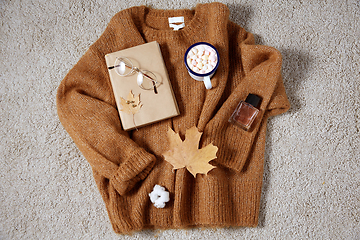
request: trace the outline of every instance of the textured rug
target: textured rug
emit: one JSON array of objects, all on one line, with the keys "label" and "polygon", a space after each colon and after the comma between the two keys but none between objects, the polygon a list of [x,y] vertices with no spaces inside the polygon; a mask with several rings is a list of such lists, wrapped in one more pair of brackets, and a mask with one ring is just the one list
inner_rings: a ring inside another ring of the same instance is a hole
[{"label": "textured rug", "polygon": [[257,43],[275,47],[282,53],[284,82],[292,107],[286,114],[274,117],[269,120],[265,158],[265,168],[260,220],[259,226],[255,228],[229,228],[153,231],[142,231],[129,236],[117,235],[113,232],[101,197],[93,180],[90,167],[58,120],[55,101],[57,87],[66,74],[104,30],[111,17],[120,10],[142,4],[161,9],[194,8],[195,2],[186,0],[135,1],[93,0],[34,1],[2,0],[0,4],[0,122],[1,151],[0,168],[0,239],[233,239],[360,239],[360,100],[359,96],[360,64],[360,4],[358,0],[339,1],[301,0],[297,1],[267,0],[222,1],[230,8],[231,20],[241,25],[247,30],[255,34]]}]

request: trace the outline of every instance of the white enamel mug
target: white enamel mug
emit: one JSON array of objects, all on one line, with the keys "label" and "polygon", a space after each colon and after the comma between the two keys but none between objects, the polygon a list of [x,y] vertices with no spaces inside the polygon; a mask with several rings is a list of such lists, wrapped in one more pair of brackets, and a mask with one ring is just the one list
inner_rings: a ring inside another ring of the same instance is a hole
[{"label": "white enamel mug", "polygon": [[[215,73],[219,65],[220,59],[219,54],[216,48],[212,45],[206,42],[199,42],[190,46],[187,50],[184,57],[184,62],[190,76],[194,79],[198,81],[203,81],[206,88],[206,89],[210,89],[212,88],[211,79],[210,81],[211,78]],[[193,48],[198,46],[200,45],[206,45],[206,47],[209,47],[215,51],[217,60],[216,64],[212,69],[211,71],[204,73],[196,72],[192,69],[189,67],[187,59],[188,59],[188,55]]]}]

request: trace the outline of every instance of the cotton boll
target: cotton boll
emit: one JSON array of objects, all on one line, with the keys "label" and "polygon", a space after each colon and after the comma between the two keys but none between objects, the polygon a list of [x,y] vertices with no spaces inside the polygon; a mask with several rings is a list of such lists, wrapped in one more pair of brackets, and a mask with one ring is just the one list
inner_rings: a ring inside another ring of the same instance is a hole
[{"label": "cotton boll", "polygon": [[164,190],[165,192],[165,188],[159,185],[155,185],[153,191],[156,193],[161,194]]},{"label": "cotton boll", "polygon": [[149,195],[151,202],[155,204],[153,205],[158,208],[163,208],[165,207],[165,203],[169,201],[170,199],[169,191],[168,193],[165,189],[165,188],[159,185],[155,185],[152,192]]},{"label": "cotton boll", "polygon": [[154,204],[155,207],[158,208],[164,208],[165,207],[165,203],[163,202],[155,201]]},{"label": "cotton boll", "polygon": [[155,203],[158,198],[159,200],[159,194],[158,196],[155,192],[154,194],[154,191],[150,193],[149,196],[152,203]]},{"label": "cotton boll", "polygon": [[158,208],[163,208],[165,207],[165,203],[169,201],[170,200],[169,193],[170,192],[163,191],[160,198],[159,198],[154,202],[154,206]]}]

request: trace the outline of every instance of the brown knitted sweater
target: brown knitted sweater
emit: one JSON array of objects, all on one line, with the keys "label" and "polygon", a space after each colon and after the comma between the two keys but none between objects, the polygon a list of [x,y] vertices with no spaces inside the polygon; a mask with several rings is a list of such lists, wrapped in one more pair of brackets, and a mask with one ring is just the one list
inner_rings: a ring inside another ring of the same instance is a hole
[{"label": "brown knitted sweater", "polygon": [[[63,125],[92,167],[94,177],[105,203],[114,231],[118,233],[128,233],[148,228],[153,229],[182,228],[198,226],[256,226],[258,222],[259,207],[262,183],[266,127],[268,117],[282,113],[290,109],[281,76],[281,55],[276,49],[265,46],[254,45],[254,36],[229,20],[229,10],[225,5],[218,3],[209,4],[198,4],[194,10],[155,10],[144,6],[134,7],[122,11],[115,15],[102,35],[70,71],[59,86],[57,97],[58,115]],[[157,41],[160,46],[179,108],[180,116],[143,127],[136,131],[126,132],[122,129],[104,57],[106,54],[152,41]],[[161,155],[169,149],[167,133],[169,127],[184,137],[185,130],[195,126],[203,133],[199,149],[211,143],[218,147],[217,158],[210,162],[215,168],[206,175],[198,174],[195,179],[185,168],[173,171],[171,166]],[[183,60],[186,49],[195,42],[210,42],[218,49],[221,61],[217,71],[212,80],[212,90],[206,90],[203,83],[192,79],[188,73]],[[245,99],[250,92],[262,97],[258,120],[251,131],[245,131],[227,121],[239,102]],[[155,208],[151,202],[148,195],[156,184],[163,186],[170,192],[170,200],[163,209]],[[177,32],[169,28],[168,17],[185,16],[185,27]]]}]

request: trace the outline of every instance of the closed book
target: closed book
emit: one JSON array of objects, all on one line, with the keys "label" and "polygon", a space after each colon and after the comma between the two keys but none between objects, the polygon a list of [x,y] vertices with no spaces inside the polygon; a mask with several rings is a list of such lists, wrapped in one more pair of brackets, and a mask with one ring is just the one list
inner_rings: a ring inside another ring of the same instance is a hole
[{"label": "closed book", "polygon": [[109,73],[111,83],[120,117],[121,123],[124,130],[130,130],[180,115],[179,110],[163,58],[161,52],[160,45],[155,41],[119,51],[107,54],[105,58]]}]

